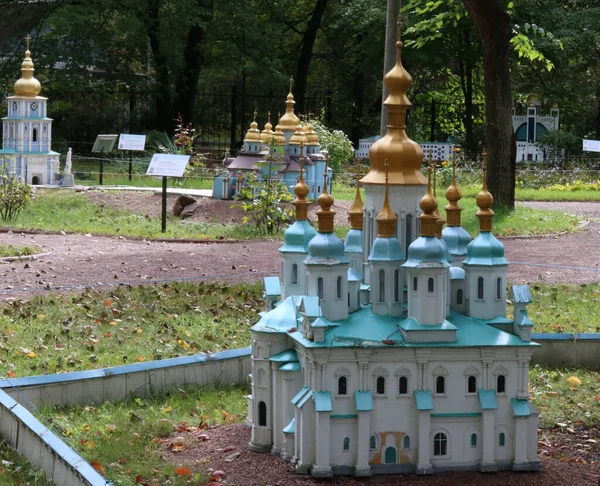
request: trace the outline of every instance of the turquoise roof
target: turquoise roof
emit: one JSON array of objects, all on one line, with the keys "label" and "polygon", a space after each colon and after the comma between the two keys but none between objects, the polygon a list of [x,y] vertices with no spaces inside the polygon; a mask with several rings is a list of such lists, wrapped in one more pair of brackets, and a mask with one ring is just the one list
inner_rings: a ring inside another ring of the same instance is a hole
[{"label": "turquoise roof", "polygon": [[513,303],[532,303],[533,299],[528,285],[512,285],[511,291]]},{"label": "turquoise roof", "polygon": [[280,281],[279,277],[275,276],[271,276],[269,277],[264,277],[264,284],[265,294],[268,296],[281,296],[281,288]]},{"label": "turquoise roof", "polygon": [[393,237],[388,238],[378,237],[374,241],[368,259],[370,261],[381,261],[385,262],[400,261],[404,260],[404,256],[401,247],[400,243],[397,238]]},{"label": "turquoise roof", "polygon": [[299,401],[296,406],[299,408],[301,408],[307,403],[309,399],[313,397],[314,393],[312,390],[309,390]]},{"label": "turquoise roof", "polygon": [[315,404],[315,408],[317,412],[331,412],[332,408],[331,393],[329,392],[314,392]]},{"label": "turquoise roof", "polygon": [[512,398],[511,403],[514,417],[526,417],[530,416],[530,412],[529,403],[527,399],[521,399]]},{"label": "turquoise roof", "polygon": [[[408,248],[408,257],[406,262],[402,265],[403,267],[416,268],[427,266],[433,266],[448,267],[449,265],[446,259],[446,249],[442,242],[437,237],[425,237],[421,236],[414,241]],[[426,266],[422,264],[427,263]]]},{"label": "turquoise roof", "polygon": [[448,263],[452,263],[454,260],[450,252],[449,248],[443,238],[439,238],[438,240],[442,243],[445,249],[446,260]]},{"label": "turquoise roof", "polygon": [[482,410],[496,410],[498,407],[495,391],[493,390],[487,390],[479,389],[478,392],[479,399]]},{"label": "turquoise roof", "polygon": [[319,298],[316,296],[300,296],[297,301],[298,308],[302,307],[304,313],[308,318],[312,318],[321,316],[322,312],[319,303]]},{"label": "turquoise roof", "polygon": [[292,418],[292,419],[289,423],[282,431],[283,433],[288,434],[295,434],[295,418]]},{"label": "turquoise roof", "polygon": [[274,355],[270,357],[270,361],[277,362],[285,363],[290,362],[298,362],[297,352],[292,348],[290,348]]},{"label": "turquoise roof", "polygon": [[288,227],[284,233],[284,245],[278,250],[282,253],[287,253],[291,252],[300,253],[307,253],[309,243],[317,233],[307,220],[297,220],[289,227]]},{"label": "turquoise roof", "polygon": [[502,243],[494,237],[492,233],[488,231],[483,231],[467,246],[467,257],[464,262],[464,265],[481,265],[485,266],[508,265],[508,261],[504,258],[504,247]]},{"label": "turquoise roof", "polygon": [[497,316],[491,319],[485,320],[486,323],[491,325],[498,324],[511,324],[514,322],[511,320],[504,316]]},{"label": "turquoise roof", "polygon": [[344,241],[344,246],[345,252],[353,252],[362,253],[363,250],[362,246],[363,230],[359,229],[350,229],[348,232]]},{"label": "turquoise roof", "polygon": [[446,320],[445,319],[443,323],[434,325],[425,325],[421,324],[418,320],[413,317],[409,317],[398,324],[403,330],[408,331],[450,331],[455,330],[458,328]]},{"label": "turquoise roof", "polygon": [[280,365],[279,369],[280,371],[289,372],[301,371],[301,366],[299,362],[291,362]]},{"label": "turquoise roof", "polygon": [[340,324],[332,322],[323,317],[318,317],[311,325],[311,327],[316,328],[326,328],[334,326],[338,326]]},{"label": "turquoise roof", "polygon": [[450,279],[453,280],[464,280],[465,278],[465,272],[463,268],[451,266],[449,269],[450,275]]},{"label": "turquoise roof", "polygon": [[374,410],[373,403],[372,391],[361,392],[363,391],[355,391],[355,402],[357,411],[370,411]]},{"label": "turquoise roof", "polygon": [[263,314],[259,321],[251,328],[253,331],[266,332],[286,332],[293,328],[295,329],[297,325],[297,308],[293,295],[287,298],[279,305],[272,310]]},{"label": "turquoise roof", "polygon": [[520,324],[519,322],[519,326],[524,327],[533,327],[534,324],[533,323],[529,318],[526,311],[524,310],[522,310],[520,314],[521,314],[522,318]]},{"label": "turquoise roof", "polygon": [[310,391],[311,390],[307,387],[304,387],[292,398],[291,403],[294,405],[296,405],[306,393]]},{"label": "turquoise roof", "polygon": [[429,390],[415,390],[414,393],[417,409],[421,411],[432,410],[434,409],[431,391]]},{"label": "turquoise roof", "polygon": [[363,281],[364,277],[361,273],[357,271],[352,268],[348,268],[348,282],[359,281]]},{"label": "turquoise roof", "polygon": [[349,262],[344,253],[344,246],[341,240],[333,233],[317,233],[317,235],[312,239],[308,245],[308,257],[303,261],[307,265],[328,265],[347,264]]},{"label": "turquoise roof", "polygon": [[451,255],[460,256],[467,254],[467,247],[471,240],[471,235],[461,226],[446,226],[442,232],[442,237],[449,249]]}]

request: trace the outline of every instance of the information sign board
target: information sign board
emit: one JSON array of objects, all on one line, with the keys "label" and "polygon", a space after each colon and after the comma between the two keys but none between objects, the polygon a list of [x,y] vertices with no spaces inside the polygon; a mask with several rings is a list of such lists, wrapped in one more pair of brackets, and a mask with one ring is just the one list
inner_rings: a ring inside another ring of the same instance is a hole
[{"label": "information sign board", "polygon": [[122,150],[143,151],[145,148],[146,135],[120,134],[119,140],[118,149]]},{"label": "information sign board", "polygon": [[190,155],[184,155],[160,154],[154,154],[147,171],[146,175],[152,176],[175,177],[182,177],[189,161]]},{"label": "information sign board", "polygon": [[118,135],[114,134],[98,134],[92,149],[92,153],[107,153],[112,151]]},{"label": "information sign board", "polygon": [[584,139],[583,142],[583,151],[594,152],[600,152],[600,140],[588,140]]}]

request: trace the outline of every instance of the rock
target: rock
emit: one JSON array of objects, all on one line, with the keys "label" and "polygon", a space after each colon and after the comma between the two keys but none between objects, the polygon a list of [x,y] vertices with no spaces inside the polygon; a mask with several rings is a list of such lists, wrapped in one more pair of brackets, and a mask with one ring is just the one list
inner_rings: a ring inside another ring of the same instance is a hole
[{"label": "rock", "polygon": [[199,206],[197,202],[195,202],[191,204],[184,207],[180,214],[181,219],[184,219],[190,216],[197,210]]},{"label": "rock", "polygon": [[184,208],[192,204],[196,203],[196,200],[190,196],[186,195],[180,195],[175,202],[173,208],[173,214],[176,216],[180,216]]}]

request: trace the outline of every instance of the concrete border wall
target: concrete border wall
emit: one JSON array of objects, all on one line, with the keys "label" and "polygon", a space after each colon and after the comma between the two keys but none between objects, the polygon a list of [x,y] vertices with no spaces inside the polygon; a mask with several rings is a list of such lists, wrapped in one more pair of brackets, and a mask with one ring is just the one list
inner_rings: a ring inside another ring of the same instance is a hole
[{"label": "concrete border wall", "polygon": [[532,356],[532,363],[550,366],[582,367],[594,370],[600,370],[600,333],[580,334],[563,334],[541,333],[533,333],[532,340],[541,344]]}]

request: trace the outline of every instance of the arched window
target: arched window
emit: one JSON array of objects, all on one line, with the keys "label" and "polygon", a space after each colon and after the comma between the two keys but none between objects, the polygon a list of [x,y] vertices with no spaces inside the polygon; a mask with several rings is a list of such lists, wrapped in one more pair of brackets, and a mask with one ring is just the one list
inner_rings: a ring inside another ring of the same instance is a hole
[{"label": "arched window", "polygon": [[446,434],[442,433],[437,433],[434,437],[434,456],[443,456],[447,455],[447,438]]},{"label": "arched window", "polygon": [[381,376],[378,376],[376,382],[376,391],[377,395],[384,395],[385,393],[385,377]]},{"label": "arched window", "polygon": [[399,379],[399,393],[400,395],[404,395],[408,394],[408,378],[405,376],[401,376]]},{"label": "arched window", "polygon": [[258,409],[259,421],[258,425],[261,426],[267,426],[267,409],[266,405],[264,401],[260,401],[258,405]]},{"label": "arched window", "polygon": [[337,291],[337,297],[338,299],[342,298],[342,278],[343,277],[339,276],[337,278],[337,285],[336,283]]},{"label": "arched window", "polygon": [[500,277],[497,278],[496,286],[496,290],[497,296],[495,297],[499,300],[502,299],[502,278]]},{"label": "arched window", "polygon": [[412,242],[412,226],[413,218],[412,214],[407,214],[406,219],[405,243],[405,249],[408,250],[408,248]]},{"label": "arched window", "polygon": [[410,439],[408,435],[404,437],[403,441],[403,445],[404,449],[410,449]]},{"label": "arched window", "polygon": [[505,446],[505,435],[504,433],[500,433],[499,436],[499,446]]},{"label": "arched window", "polygon": [[477,389],[477,381],[476,376],[469,376],[468,379],[468,393],[476,393]]},{"label": "arched window", "polygon": [[497,384],[496,389],[497,393],[505,393],[506,387],[506,380],[504,375],[499,375],[497,378]]},{"label": "arched window", "polygon": [[444,376],[437,376],[436,379],[436,394],[445,394],[445,380]]},{"label": "arched window", "polygon": [[477,298],[480,299],[484,299],[484,281],[483,277],[478,277],[477,286]]},{"label": "arched window", "polygon": [[344,451],[348,451],[350,446],[350,438],[346,437],[344,439],[343,445],[343,449]]},{"label": "arched window", "polygon": [[323,287],[323,278],[321,277],[320,276],[317,280],[317,295],[319,299],[323,299],[324,292]]},{"label": "arched window", "polygon": [[32,135],[32,140],[33,142],[37,142],[37,128],[33,128]]},{"label": "arched window", "polygon": [[456,298],[456,302],[458,305],[462,305],[463,303],[463,291],[462,289],[458,289],[457,291]]},{"label": "arched window", "polygon": [[338,395],[347,395],[347,379],[345,376],[341,376],[338,380]]},{"label": "arched window", "polygon": [[399,269],[396,269],[394,273],[394,302],[400,302],[400,288]]},{"label": "arched window", "polygon": [[298,268],[297,264],[294,263],[292,266],[291,283],[291,284],[296,285],[298,282]]},{"label": "arched window", "polygon": [[370,449],[372,450],[376,450],[376,439],[375,435],[372,435],[370,438]]},{"label": "arched window", "polygon": [[418,279],[419,278],[415,277],[413,279],[413,291],[416,292],[417,292],[418,288]]},{"label": "arched window", "polygon": [[433,291],[434,293],[434,279],[430,277],[428,280],[428,292],[432,293]]},{"label": "arched window", "polygon": [[379,272],[379,302],[385,302],[385,272],[382,268]]},{"label": "arched window", "polygon": [[471,443],[471,447],[476,447],[477,445],[477,436],[474,432],[472,435],[471,433],[471,437],[470,439]]}]

